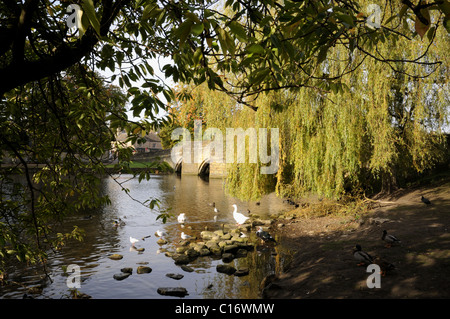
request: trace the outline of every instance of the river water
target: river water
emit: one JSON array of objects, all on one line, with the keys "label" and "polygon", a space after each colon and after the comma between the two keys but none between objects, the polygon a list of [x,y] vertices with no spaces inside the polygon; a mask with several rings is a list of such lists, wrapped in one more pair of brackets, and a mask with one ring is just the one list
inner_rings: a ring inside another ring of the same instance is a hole
[{"label": "river water", "polygon": [[[8,279],[21,284],[0,287],[0,298],[21,298],[30,286],[38,284],[43,287],[42,292],[32,296],[36,298],[68,298],[70,293],[64,268],[70,265],[76,265],[81,273],[81,287],[77,290],[97,299],[142,298],[180,298],[160,295],[157,291],[159,287],[185,287],[189,294],[182,298],[260,298],[260,283],[267,275],[279,272],[291,258],[290,253],[283,247],[282,238],[277,238],[279,245],[259,244],[246,257],[234,259],[230,264],[236,268],[250,268],[249,275],[241,277],[216,272],[216,266],[224,261],[211,256],[199,257],[187,265],[195,271],[187,273],[160,249],[164,248],[173,252],[180,241],[181,232],[200,238],[199,233],[207,227],[211,230],[220,229],[221,224],[235,224],[232,215],[232,204],[237,204],[239,211],[246,213],[247,209],[263,218],[289,210],[289,206],[273,194],[264,196],[258,205],[254,202],[243,202],[226,195],[222,179],[205,180],[197,176],[179,176],[175,175],[153,175],[150,180],[141,182],[126,175],[116,177],[118,182],[124,182],[123,186],[129,189],[132,197],[128,196],[112,178],[108,177],[103,180],[104,191],[110,196],[112,204],[91,213],[89,218],[85,215],[74,216],[65,222],[68,231],[74,224],[85,230],[85,236],[82,242],[72,241],[60,251],[49,255],[48,270],[52,281],[39,282],[39,275],[34,268],[18,267],[10,271]],[[164,223],[156,218],[161,211],[157,208],[150,210],[133,199],[144,201],[150,198],[158,198],[161,202],[161,209],[169,209],[173,216]],[[125,267],[133,267],[133,274],[124,280],[118,281],[112,277]],[[166,231],[168,243],[164,245],[157,244],[156,230]],[[137,274],[136,269],[140,264],[152,268],[151,273]],[[185,212],[187,219],[184,227],[177,222],[176,215]],[[144,252],[138,252],[131,247],[130,236],[137,238],[136,248],[144,248]],[[212,201],[219,210],[217,222],[213,220]],[[122,260],[111,260],[108,256],[114,253],[124,255]],[[179,280],[167,277],[168,272],[185,276]],[[120,219],[125,223],[121,226],[115,228],[114,221]],[[255,229],[248,234],[254,236]]]}]

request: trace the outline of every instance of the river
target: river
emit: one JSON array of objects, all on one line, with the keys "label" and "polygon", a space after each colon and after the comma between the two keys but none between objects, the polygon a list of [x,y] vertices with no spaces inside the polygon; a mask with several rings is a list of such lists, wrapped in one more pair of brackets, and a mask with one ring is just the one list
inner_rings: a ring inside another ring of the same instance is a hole
[{"label": "river", "polygon": [[[70,217],[64,224],[68,231],[74,224],[85,230],[85,236],[82,242],[71,241],[60,251],[49,254],[48,271],[52,281],[45,281],[41,293],[32,295],[35,298],[69,298],[70,293],[64,268],[70,265],[76,265],[81,273],[81,287],[77,290],[96,299],[180,298],[160,295],[157,291],[159,287],[185,287],[189,294],[182,298],[243,298],[260,298],[260,283],[267,275],[279,272],[290,259],[290,252],[283,247],[283,239],[277,237],[278,245],[260,244],[245,257],[235,259],[229,263],[236,268],[248,268],[251,272],[246,276],[239,277],[216,272],[216,266],[224,262],[220,259],[209,256],[199,257],[187,265],[195,271],[186,272],[161,250],[162,248],[173,251],[180,241],[181,231],[200,239],[199,233],[207,227],[211,230],[219,229],[222,224],[234,224],[232,204],[237,204],[239,211],[246,213],[247,209],[263,218],[289,210],[291,208],[273,194],[265,195],[258,206],[256,202],[244,202],[226,195],[222,179],[205,180],[197,176],[179,176],[174,175],[152,175],[150,180],[140,182],[129,175],[121,175],[117,180],[130,190],[131,199],[111,177],[105,177],[102,186],[111,199],[111,205],[90,213],[90,217],[82,214]],[[39,283],[39,274],[31,267],[18,267],[8,273],[8,279],[22,284],[1,287],[0,298],[22,298],[29,287]],[[164,223],[156,218],[161,211],[157,208],[150,210],[133,199],[144,201],[150,198],[157,198],[161,201],[160,209],[169,209],[173,216]],[[125,267],[133,267],[133,274],[120,282],[112,277]],[[168,243],[164,245],[157,244],[156,230],[166,231]],[[152,269],[151,273],[137,274],[136,267],[142,264]],[[185,212],[187,219],[184,227],[177,222],[176,215]],[[144,248],[144,252],[138,252],[130,246],[130,236],[137,238],[136,248]],[[213,218],[213,209],[209,204],[214,202],[219,210],[217,222]],[[112,260],[108,257],[114,253],[123,255],[122,260]],[[168,273],[180,274],[184,277],[178,280],[167,277]],[[125,223],[116,228],[113,223],[120,219]],[[249,235],[254,236],[253,228]]]}]

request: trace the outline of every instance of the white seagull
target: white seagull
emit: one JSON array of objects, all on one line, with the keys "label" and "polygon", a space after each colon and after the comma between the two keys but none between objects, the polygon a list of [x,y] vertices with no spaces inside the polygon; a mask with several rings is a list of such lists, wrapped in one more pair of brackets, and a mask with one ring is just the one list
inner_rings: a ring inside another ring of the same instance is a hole
[{"label": "white seagull", "polygon": [[242,214],[237,212],[237,205],[235,204],[233,204],[234,209],[233,216],[236,221],[238,225],[241,225],[245,223],[249,218]]},{"label": "white seagull", "polygon": [[132,245],[133,247],[135,243],[139,241],[139,240],[130,236],[130,241]]},{"label": "white seagull", "polygon": [[167,233],[163,231],[159,230],[157,230],[155,234],[156,234],[156,236],[160,237],[167,236]]},{"label": "white seagull", "polygon": [[193,236],[188,235],[183,232],[181,234],[181,238],[184,240],[186,240],[192,237]]},{"label": "white seagull", "polygon": [[178,219],[177,217],[179,223],[184,223],[186,220],[185,213],[181,213],[178,217]]}]

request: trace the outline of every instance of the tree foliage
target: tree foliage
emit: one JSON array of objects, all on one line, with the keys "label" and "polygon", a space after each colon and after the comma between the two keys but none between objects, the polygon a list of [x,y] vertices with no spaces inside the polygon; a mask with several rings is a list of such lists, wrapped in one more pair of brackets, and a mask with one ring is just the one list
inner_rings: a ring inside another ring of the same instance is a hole
[{"label": "tree foliage", "polygon": [[[130,149],[114,142],[114,130],[125,129],[132,143],[166,120],[156,116],[165,105],[161,97],[170,103],[175,98],[174,91],[158,77],[151,61],[160,56],[169,57],[174,61],[160,67],[166,77],[175,81],[225,92],[232,100],[217,105],[209,95],[203,97],[203,117],[212,125],[219,125],[221,118],[259,127],[279,126],[284,132],[283,165],[277,177],[278,188],[285,189],[291,184],[302,189],[338,193],[348,180],[355,182],[362,180],[355,176],[367,171],[373,174],[392,174],[401,165],[421,170],[431,165],[437,139],[430,139],[430,130],[437,132],[447,119],[443,105],[448,105],[448,55],[443,54],[448,46],[449,0],[423,1],[379,2],[381,25],[374,28],[368,22],[367,2],[348,0],[299,1],[247,0],[208,1],[138,0],[76,0],[72,2],[45,0],[4,0],[0,4],[0,112],[2,133],[0,143],[1,155],[16,158],[17,164],[1,172],[0,252],[3,258],[14,256],[23,261],[44,260],[47,247],[59,245],[64,238],[80,236],[78,230],[68,235],[52,233],[52,225],[73,210],[84,209],[109,202],[98,191],[96,174],[105,171],[101,157],[114,147],[125,163],[132,153]],[[238,167],[244,174],[234,174],[242,180],[236,186],[255,185],[250,192],[255,197],[271,181],[251,174],[255,169]],[[45,168],[36,173],[30,170],[30,160],[45,164]],[[26,176],[26,184],[21,186],[13,180],[14,173]],[[127,118],[126,110],[145,119],[135,123]],[[79,5],[80,11],[67,12],[68,4]],[[69,28],[68,18],[80,21],[76,28]],[[346,103],[357,92],[356,108]],[[108,78],[99,77],[97,72],[108,74]],[[331,177],[331,189],[324,189]],[[365,134],[355,134],[360,127]]]}]

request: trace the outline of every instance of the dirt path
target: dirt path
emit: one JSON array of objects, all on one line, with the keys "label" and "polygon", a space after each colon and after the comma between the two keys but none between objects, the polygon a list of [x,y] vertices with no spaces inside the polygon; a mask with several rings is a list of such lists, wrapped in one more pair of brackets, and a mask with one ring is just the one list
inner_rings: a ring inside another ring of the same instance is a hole
[{"label": "dirt path", "polygon": [[[277,277],[263,292],[263,298],[281,298],[285,299],[310,298],[424,298],[450,298],[450,180],[433,187],[425,187],[408,190],[400,190],[391,196],[381,199],[385,203],[376,208],[357,221],[342,217],[323,217],[308,219],[298,218],[286,222],[286,226],[279,230],[284,240],[296,253],[293,261],[288,270]],[[395,265],[396,269],[381,278],[381,288],[367,288],[367,279],[370,274],[364,266],[358,267],[351,251],[357,243],[372,256],[379,256]],[[381,238],[383,229],[395,235],[402,241],[401,245],[387,248]],[[422,195],[430,199],[433,205],[428,206],[421,202]]]}]

